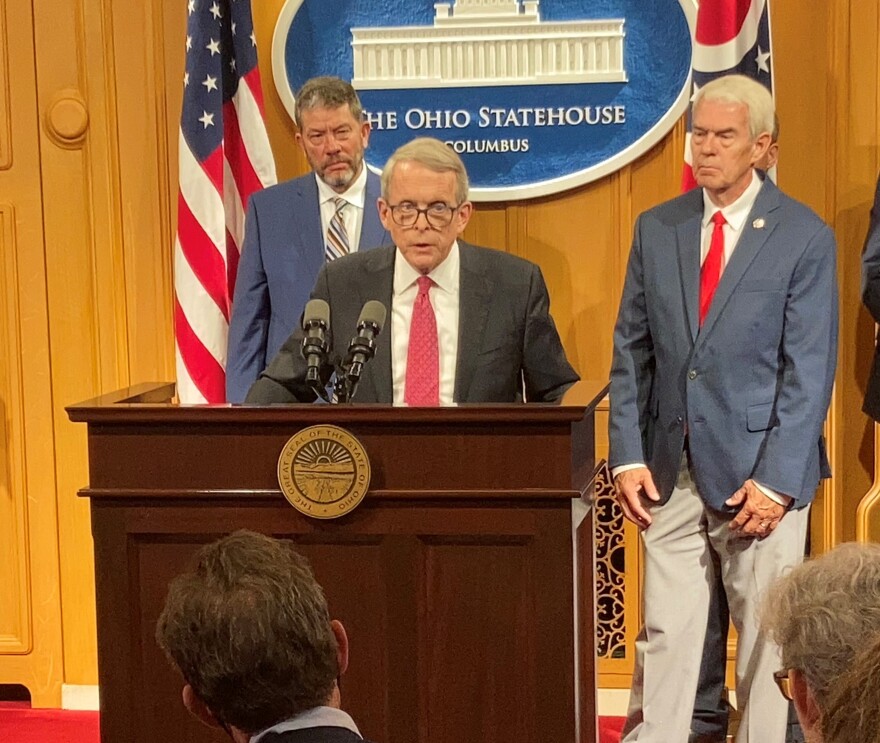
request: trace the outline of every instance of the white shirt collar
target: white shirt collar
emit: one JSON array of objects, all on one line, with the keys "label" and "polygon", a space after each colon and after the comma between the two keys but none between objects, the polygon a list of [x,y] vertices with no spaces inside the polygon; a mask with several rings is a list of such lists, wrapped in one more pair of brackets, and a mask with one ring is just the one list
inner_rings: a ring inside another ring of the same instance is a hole
[{"label": "white shirt collar", "polygon": [[365,204],[367,173],[367,164],[363,161],[360,173],[350,185],[348,189],[341,194],[336,192],[328,185],[315,173],[315,177],[318,187],[319,203],[323,203],[329,201],[333,201],[337,198],[342,197],[350,204],[359,208],[363,209]]},{"label": "white shirt collar", "polygon": [[251,737],[249,743],[258,743],[267,733],[282,733],[294,730],[319,727],[337,727],[346,728],[360,736],[360,732],[350,715],[340,709],[326,706],[320,706],[305,711],[289,719],[268,728]]},{"label": "white shirt collar", "polygon": [[[460,257],[457,239],[453,244],[447,257],[437,266],[427,274],[441,290],[451,293],[457,290],[460,278]],[[414,284],[422,274],[410,265],[406,260],[398,247],[395,256],[393,287],[394,294],[399,294]]]},{"label": "white shirt collar", "polygon": [[751,180],[745,191],[731,204],[721,209],[713,203],[703,188],[703,202],[704,206],[702,222],[703,228],[708,228],[712,217],[717,211],[721,211],[727,223],[737,232],[741,230],[763,185],[762,179],[756,175],[753,168],[751,175]]}]

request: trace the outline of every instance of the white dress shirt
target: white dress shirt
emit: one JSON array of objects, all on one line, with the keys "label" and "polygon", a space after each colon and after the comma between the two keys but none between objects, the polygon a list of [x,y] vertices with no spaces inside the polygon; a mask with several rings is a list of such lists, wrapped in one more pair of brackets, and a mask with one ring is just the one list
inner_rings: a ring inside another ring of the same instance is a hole
[{"label": "white dress shirt", "polygon": [[[454,403],[454,395],[458,345],[459,313],[460,256],[457,240],[452,246],[446,259],[427,275],[434,281],[435,285],[430,289],[429,298],[435,314],[438,334],[439,356],[439,401],[441,405]],[[415,300],[418,294],[417,280],[422,274],[411,266],[398,249],[395,256],[391,314],[392,384],[394,404],[404,404],[404,398],[410,325]]]},{"label": "white dress shirt", "polygon": [[348,189],[340,194],[335,191],[315,174],[318,190],[322,229],[325,242],[331,220],[336,210],[335,199],[342,197],[348,202],[343,210],[342,216],[349,239],[350,253],[357,252],[359,245],[365,205],[367,173],[367,166],[363,164],[360,173],[350,185]]},{"label": "white dress shirt", "polygon": [[[730,205],[720,208],[712,202],[708,194],[703,188],[703,216],[701,222],[701,267],[709,251],[714,224],[711,217],[720,210],[726,222],[723,226],[724,238],[724,252],[721,269],[722,274],[744,230],[745,224],[760,191],[763,183],[760,177],[753,170],[751,180],[744,192]],[[756,482],[759,489],[772,500],[780,505],[787,506],[791,501],[791,497],[779,493]],[[634,463],[613,468],[612,477],[616,478],[618,474],[628,470],[646,466],[644,463]]]},{"label": "white dress shirt", "polygon": [[762,180],[752,170],[752,178],[750,183],[743,193],[733,203],[726,207],[720,208],[713,203],[704,189],[703,194],[703,217],[701,223],[701,267],[705,260],[710,248],[712,234],[714,226],[712,218],[717,211],[721,211],[727,223],[723,225],[724,241],[724,253],[721,270],[722,274],[743,232],[744,226],[762,186]]},{"label": "white dress shirt", "polygon": [[295,730],[319,727],[337,727],[349,729],[356,734],[361,735],[359,730],[350,715],[338,708],[324,706],[320,706],[305,711],[289,719],[264,730],[251,737],[249,743],[258,743],[267,733],[282,733]]}]

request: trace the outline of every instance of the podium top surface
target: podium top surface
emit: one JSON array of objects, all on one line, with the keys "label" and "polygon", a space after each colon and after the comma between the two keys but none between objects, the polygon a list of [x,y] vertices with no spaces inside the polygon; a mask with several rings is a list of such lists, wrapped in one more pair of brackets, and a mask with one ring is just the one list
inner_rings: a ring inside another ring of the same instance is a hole
[{"label": "podium top surface", "polygon": [[[175,383],[142,383],[68,406],[66,410],[71,421],[91,423],[184,423],[191,422],[214,423],[277,423],[297,421],[305,424],[325,422],[330,412],[329,406],[322,404],[299,404],[260,406],[224,404],[210,405],[187,405],[176,402]],[[352,403],[331,406],[334,420],[350,422],[368,421],[375,423],[383,418],[400,423],[449,423],[474,421],[520,422],[578,421],[593,410],[607,392],[608,383],[588,380],[574,384],[559,403],[463,404],[430,408],[413,408],[388,404]]]}]

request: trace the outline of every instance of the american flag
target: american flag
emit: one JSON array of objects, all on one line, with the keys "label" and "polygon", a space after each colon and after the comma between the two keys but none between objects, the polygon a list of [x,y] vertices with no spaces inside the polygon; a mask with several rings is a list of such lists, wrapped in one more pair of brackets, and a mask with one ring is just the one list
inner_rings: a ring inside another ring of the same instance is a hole
[{"label": "american flag", "polygon": [[185,73],[179,147],[178,229],[175,244],[175,330],[178,397],[183,403],[217,403],[225,401],[225,372],[228,323],[244,228],[244,211],[251,193],[276,182],[275,166],[263,118],[263,102],[250,0],[188,0]]},{"label": "american flag", "polygon": [[[699,0],[692,63],[694,93],[714,78],[730,74],[742,74],[753,78],[764,85],[773,93],[769,0]],[[691,166],[690,140],[691,132],[691,111],[688,110],[685,161],[682,178],[682,191],[687,191],[696,186]]]}]

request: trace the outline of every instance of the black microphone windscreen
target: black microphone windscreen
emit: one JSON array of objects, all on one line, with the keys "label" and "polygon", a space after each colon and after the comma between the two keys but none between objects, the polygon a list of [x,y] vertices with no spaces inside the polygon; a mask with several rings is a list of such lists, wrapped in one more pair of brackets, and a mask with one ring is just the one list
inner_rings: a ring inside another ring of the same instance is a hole
[{"label": "black microphone windscreen", "polygon": [[308,325],[314,322],[321,322],[324,326],[329,327],[330,319],[330,308],[328,303],[322,299],[311,299],[306,304],[303,315],[303,328],[307,329]]},{"label": "black microphone windscreen", "polygon": [[387,315],[387,311],[385,307],[381,302],[374,300],[370,300],[363,305],[358,321],[358,327],[365,323],[371,323],[377,327],[377,334],[382,331]]}]

